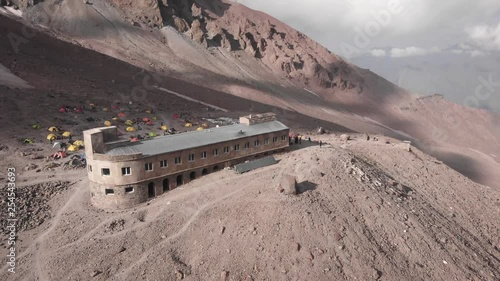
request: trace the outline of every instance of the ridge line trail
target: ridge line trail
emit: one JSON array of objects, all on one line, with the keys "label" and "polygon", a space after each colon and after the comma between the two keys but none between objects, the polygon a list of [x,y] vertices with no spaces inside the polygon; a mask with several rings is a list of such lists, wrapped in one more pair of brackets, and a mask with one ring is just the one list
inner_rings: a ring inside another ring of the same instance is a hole
[{"label": "ridge line trail", "polygon": [[75,198],[84,193],[85,189],[80,188],[76,190],[66,202],[63,207],[58,210],[56,214],[51,220],[51,224],[49,228],[43,232],[38,235],[38,236],[29,248],[25,252],[30,248],[34,246],[37,248],[35,255],[35,268],[37,274],[41,280],[51,280],[46,278],[47,272],[41,265],[40,254],[43,250],[43,245],[45,236],[46,236],[54,230],[58,224],[62,216],[65,212],[67,207],[75,200]]},{"label": "ridge line trail", "polygon": [[[27,255],[34,247],[41,246],[40,243],[42,243],[44,237],[54,230],[56,226],[59,222],[62,215],[73,200],[86,189],[80,189],[76,186],[72,187],[77,189],[75,191],[66,202],[57,212],[54,217],[51,218],[50,223],[50,227],[45,230],[39,234],[33,241],[30,246],[25,249],[22,253],[18,255],[18,259],[20,259]],[[36,251],[36,259],[38,259],[38,253],[41,251]],[[1,270],[5,270],[6,266],[2,266]],[[75,181],[74,183],[69,185],[75,185]]]},{"label": "ridge line trail", "polygon": [[[95,227],[86,232],[85,234],[80,236],[77,240],[61,246],[49,252],[51,253],[59,251],[65,249],[78,243],[85,239],[90,238],[94,234],[103,226],[112,221],[125,215],[125,213],[119,213],[108,218],[100,223]],[[174,196],[169,197],[159,198],[161,200],[176,200],[181,199],[194,193],[204,192],[197,187],[188,189],[184,188],[181,193],[175,194],[170,194]],[[141,224],[118,232],[107,235],[99,236],[95,236],[95,238],[100,239],[107,239],[126,234],[139,228],[143,228],[145,226]],[[160,219],[169,205],[165,204],[161,204],[159,209],[154,216],[148,219],[148,224],[149,224]],[[204,189],[208,189],[214,185],[221,184],[234,179],[234,175],[229,177],[221,180],[217,180],[212,183],[208,185],[204,185]],[[248,173],[245,175],[240,175],[240,178],[243,179],[254,176],[254,173]],[[149,209],[151,206],[145,205],[140,208],[138,208],[136,212],[138,212]]]},{"label": "ridge line trail", "polygon": [[145,262],[146,260],[153,251],[157,250],[159,245],[164,244],[178,237],[188,230],[189,226],[194,222],[201,213],[211,206],[217,203],[230,197],[236,193],[241,192],[241,188],[240,188],[224,196],[219,198],[214,201],[209,202],[201,206],[186,222],[177,232],[163,240],[159,243],[155,245],[150,248],[145,252],[141,256],[139,259],[131,264],[126,268],[119,273],[114,275],[114,277],[119,277],[123,275],[127,276],[130,271],[135,265],[139,265]]}]

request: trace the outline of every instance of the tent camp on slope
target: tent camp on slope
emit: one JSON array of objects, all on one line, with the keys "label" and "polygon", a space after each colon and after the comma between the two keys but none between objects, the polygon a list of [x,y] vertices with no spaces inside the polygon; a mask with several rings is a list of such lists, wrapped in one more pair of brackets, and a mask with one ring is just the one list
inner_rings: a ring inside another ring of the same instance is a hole
[{"label": "tent camp on slope", "polygon": [[126,131],[129,132],[134,132],[135,130],[135,128],[134,127],[130,127],[130,126],[126,128]]},{"label": "tent camp on slope", "polygon": [[113,124],[109,121],[105,121],[104,124],[105,126],[109,127]]},{"label": "tent camp on slope", "polygon": [[54,134],[50,134],[47,136],[47,140],[53,140],[57,139],[57,136]]},{"label": "tent camp on slope", "polygon": [[60,159],[65,157],[68,155],[63,151],[58,151],[56,152],[51,156],[56,159]]},{"label": "tent camp on slope", "polygon": [[148,135],[148,136],[153,137],[155,137],[159,135],[155,132],[150,132]]},{"label": "tent camp on slope", "polygon": [[197,131],[201,131],[205,129],[203,127],[199,127],[198,126]]},{"label": "tent camp on slope", "polygon": [[166,131],[168,130],[168,127],[164,125],[160,127],[161,130]]},{"label": "tent camp on slope", "polygon": [[64,137],[70,137],[72,135],[70,131],[66,131],[61,135]]},{"label": "tent camp on slope", "polygon": [[133,126],[134,124],[135,123],[131,120],[127,120],[124,124],[128,126]]},{"label": "tent camp on slope", "polygon": [[49,127],[48,130],[48,131],[53,132],[58,132],[59,130],[59,128],[55,126],[51,126],[53,127]]}]

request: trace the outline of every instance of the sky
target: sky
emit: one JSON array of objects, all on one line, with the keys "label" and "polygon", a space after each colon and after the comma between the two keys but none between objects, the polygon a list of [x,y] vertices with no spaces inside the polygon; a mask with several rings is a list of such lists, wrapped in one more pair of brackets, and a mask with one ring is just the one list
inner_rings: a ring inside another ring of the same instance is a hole
[{"label": "sky", "polygon": [[265,12],[306,34],[332,51],[363,68],[367,68],[400,86],[421,95],[427,95],[438,93],[459,104],[478,107],[500,112],[500,0],[312,0],[304,1],[292,0],[237,0],[241,3],[251,8]]}]

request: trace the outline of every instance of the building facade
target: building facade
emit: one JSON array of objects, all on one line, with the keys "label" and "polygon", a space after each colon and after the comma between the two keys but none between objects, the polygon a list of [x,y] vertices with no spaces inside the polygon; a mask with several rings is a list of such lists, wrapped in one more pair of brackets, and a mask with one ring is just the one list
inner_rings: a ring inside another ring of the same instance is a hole
[{"label": "building facade", "polygon": [[120,140],[117,136],[117,127],[95,128],[84,132],[85,149],[87,157],[87,171],[90,185],[91,201],[95,206],[106,209],[111,208],[116,209],[132,207],[206,174],[250,160],[286,149],[289,145],[289,128],[277,120],[274,114],[260,114],[241,117],[239,124],[179,134],[165,136],[133,143],[128,140]]}]

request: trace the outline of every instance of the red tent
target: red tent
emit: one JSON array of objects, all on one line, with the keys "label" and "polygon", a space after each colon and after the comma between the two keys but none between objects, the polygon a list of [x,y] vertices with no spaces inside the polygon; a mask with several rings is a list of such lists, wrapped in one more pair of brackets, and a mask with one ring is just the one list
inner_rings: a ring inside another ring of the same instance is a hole
[{"label": "red tent", "polygon": [[174,114],[173,117],[173,119],[177,119],[181,117],[180,116],[179,114]]},{"label": "red tent", "polygon": [[61,107],[59,110],[59,112],[64,113],[68,112],[67,111],[65,107]]},{"label": "red tent", "polygon": [[116,109],[117,110],[121,108],[117,105],[113,105],[112,108],[112,109]]},{"label": "red tent", "polygon": [[119,114],[118,112],[118,117],[125,117],[126,115],[124,113],[120,112]]},{"label": "red tent", "polygon": [[135,137],[131,139],[130,142],[138,142],[139,140],[139,138]]},{"label": "red tent", "polygon": [[148,121],[146,124],[151,126],[155,124],[154,123],[153,121]]},{"label": "red tent", "polygon": [[141,120],[144,122],[150,122],[151,120],[149,118],[145,117]]}]

